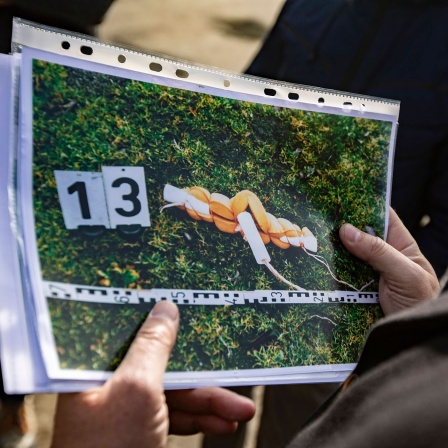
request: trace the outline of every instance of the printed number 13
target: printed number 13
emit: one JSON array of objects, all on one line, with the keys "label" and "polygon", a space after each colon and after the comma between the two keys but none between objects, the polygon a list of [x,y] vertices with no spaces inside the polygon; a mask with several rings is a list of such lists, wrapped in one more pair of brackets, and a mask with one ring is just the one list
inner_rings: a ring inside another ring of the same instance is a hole
[{"label": "printed number 13", "polygon": [[102,226],[113,229],[123,225],[139,225],[143,227],[150,227],[150,220],[147,200],[146,185],[143,167],[111,167],[103,166],[100,173],[75,171],[65,171],[55,170],[55,177],[66,229],[75,229],[81,226]]},{"label": "printed number 13", "polygon": [[[121,198],[125,201],[130,201],[134,205],[132,209],[128,211],[122,208],[115,208],[115,211],[120,215],[126,217],[132,217],[138,215],[141,211],[142,207],[140,201],[138,200],[139,188],[138,184],[134,179],[126,177],[116,179],[112,184],[112,187],[117,188],[124,184],[128,184],[131,188],[130,194],[123,194]],[[85,182],[78,181],[68,187],[67,190],[69,194],[78,193],[78,196],[81,213],[83,219],[91,219],[91,215],[87,195],[86,186]]]}]

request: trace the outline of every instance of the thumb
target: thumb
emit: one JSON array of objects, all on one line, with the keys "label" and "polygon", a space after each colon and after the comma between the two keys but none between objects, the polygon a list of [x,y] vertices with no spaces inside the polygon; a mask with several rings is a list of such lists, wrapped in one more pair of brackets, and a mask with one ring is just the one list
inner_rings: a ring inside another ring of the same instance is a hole
[{"label": "thumb", "polygon": [[408,265],[408,259],[404,255],[380,238],[361,231],[350,224],[343,224],[340,230],[340,238],[347,249],[354,255],[369,264],[381,273],[391,277],[398,276],[402,273],[404,264]]},{"label": "thumb", "polygon": [[114,377],[151,378],[152,384],[162,384],[169,357],[175,342],[179,323],[179,314],[177,306],[174,303],[166,301],[157,303],[153,308],[137,334],[123,361],[115,373]]}]

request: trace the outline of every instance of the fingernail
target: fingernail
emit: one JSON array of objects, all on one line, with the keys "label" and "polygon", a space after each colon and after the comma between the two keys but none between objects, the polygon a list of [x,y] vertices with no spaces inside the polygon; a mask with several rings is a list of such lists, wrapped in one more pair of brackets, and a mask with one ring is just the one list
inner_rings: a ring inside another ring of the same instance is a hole
[{"label": "fingernail", "polygon": [[178,309],[176,305],[171,302],[165,301],[157,303],[151,311],[149,317],[161,317],[166,318],[173,321],[177,320],[178,316]]},{"label": "fingernail", "polygon": [[361,231],[352,225],[350,224],[344,224],[344,235],[347,241],[354,243],[355,243],[360,240],[362,236]]}]

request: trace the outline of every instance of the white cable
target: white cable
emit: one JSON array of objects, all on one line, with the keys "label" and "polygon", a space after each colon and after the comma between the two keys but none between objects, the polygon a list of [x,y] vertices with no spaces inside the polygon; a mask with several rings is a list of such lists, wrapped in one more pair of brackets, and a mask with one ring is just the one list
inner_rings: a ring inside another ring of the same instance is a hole
[{"label": "white cable", "polygon": [[278,272],[267,260],[262,260],[263,262],[268,268],[273,275],[283,282],[287,284],[296,290],[301,291],[305,291],[307,290],[296,285],[289,281]]},{"label": "white cable", "polygon": [[348,283],[337,278],[333,273],[329,265],[325,259],[323,259],[323,257],[309,253],[303,246],[303,250],[309,255],[325,266],[334,280],[338,282],[347,286],[348,286],[356,291],[360,292],[368,286],[374,282],[374,280],[372,280],[359,289]]}]

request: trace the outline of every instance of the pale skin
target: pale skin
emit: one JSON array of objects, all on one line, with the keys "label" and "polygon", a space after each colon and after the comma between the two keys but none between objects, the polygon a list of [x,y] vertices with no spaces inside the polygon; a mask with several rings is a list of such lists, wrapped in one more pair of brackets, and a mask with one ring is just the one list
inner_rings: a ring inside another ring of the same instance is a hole
[{"label": "pale skin", "polygon": [[[186,435],[201,432],[224,434],[233,432],[240,421],[248,421],[254,414],[254,405],[250,400],[221,388],[208,388],[193,390],[164,391],[162,382],[169,356],[175,341],[179,321],[178,310],[173,303],[163,302],[156,305],[137,335],[125,359],[109,381],[102,386],[82,393],[61,395],[58,402],[52,448],[90,447],[125,448],[160,448],[166,445],[168,432]],[[343,225],[340,230],[341,240],[350,252],[370,264],[380,272],[380,301],[383,311],[387,315],[435,298],[439,291],[438,281],[431,266],[421,253],[416,243],[392,209],[389,224],[388,243],[358,230],[349,224]]]},{"label": "pale skin", "polygon": [[390,209],[387,243],[381,239],[362,232],[349,224],[344,224],[340,230],[340,237],[345,246],[352,254],[365,261],[381,273],[379,289],[380,304],[385,315],[389,315],[406,308],[414,307],[423,301],[434,299],[439,294],[439,284],[435,273],[431,265],[422,254],[416,242],[399,218],[393,209]]}]

